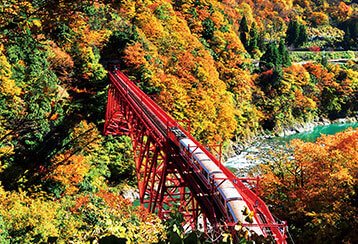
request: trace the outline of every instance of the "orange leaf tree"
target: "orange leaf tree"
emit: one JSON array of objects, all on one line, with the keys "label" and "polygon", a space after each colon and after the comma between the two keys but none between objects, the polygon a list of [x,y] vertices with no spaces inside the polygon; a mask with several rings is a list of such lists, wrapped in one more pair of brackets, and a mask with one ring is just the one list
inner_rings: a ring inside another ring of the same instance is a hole
[{"label": "orange leaf tree", "polygon": [[314,143],[307,143],[297,140],[290,143],[294,151],[293,156],[282,156],[276,157],[275,161],[261,166],[263,177],[263,197],[275,206],[274,211],[283,219],[287,220],[292,227],[292,231],[298,240],[316,242],[324,240],[332,242],[344,240],[353,241],[355,237],[351,230],[357,227],[356,213],[357,209],[354,203],[355,196],[358,155],[358,129],[342,132],[332,136],[322,136]]}]

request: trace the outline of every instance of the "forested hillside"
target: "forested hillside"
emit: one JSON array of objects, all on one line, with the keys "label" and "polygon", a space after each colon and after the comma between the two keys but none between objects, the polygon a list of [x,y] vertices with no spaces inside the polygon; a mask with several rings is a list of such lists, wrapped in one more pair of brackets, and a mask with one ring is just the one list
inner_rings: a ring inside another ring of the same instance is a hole
[{"label": "forested hillside", "polygon": [[193,134],[202,142],[228,141],[233,138],[246,138],[263,130],[279,130],[286,126],[320,117],[336,118],[356,115],[357,111],[358,72],[356,63],[352,60],[343,65],[332,65],[323,55],[320,62],[301,64],[291,63],[289,50],[357,50],[357,5],[353,1],[249,0],[245,1],[225,0],[219,1],[209,0],[167,1],[143,0],[96,0],[73,1],[67,0],[0,0],[0,243],[19,242],[88,241],[112,234],[138,243],[155,242],[165,237],[165,225],[156,217],[130,205],[120,195],[128,185],[135,185],[134,167],[132,162],[130,140],[126,137],[115,138],[102,136],[108,81],[104,64],[110,62],[119,64],[122,71],[128,75],[165,110],[178,120],[190,119]]}]

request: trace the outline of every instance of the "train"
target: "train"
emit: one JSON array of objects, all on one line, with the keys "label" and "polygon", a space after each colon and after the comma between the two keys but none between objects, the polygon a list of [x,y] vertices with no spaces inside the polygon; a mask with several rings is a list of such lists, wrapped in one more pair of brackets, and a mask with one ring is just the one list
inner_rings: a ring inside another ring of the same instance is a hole
[{"label": "train", "polygon": [[202,182],[208,187],[215,187],[219,194],[214,198],[219,204],[224,213],[235,223],[243,223],[250,224],[245,227],[249,230],[254,232],[258,235],[263,235],[262,229],[258,227],[256,219],[254,217],[248,218],[249,211],[248,207],[243,198],[237,189],[220,168],[193,140],[186,136],[184,132],[177,127],[171,127],[169,136],[174,143],[179,147],[181,156],[192,162],[193,170],[199,173],[200,172]]}]

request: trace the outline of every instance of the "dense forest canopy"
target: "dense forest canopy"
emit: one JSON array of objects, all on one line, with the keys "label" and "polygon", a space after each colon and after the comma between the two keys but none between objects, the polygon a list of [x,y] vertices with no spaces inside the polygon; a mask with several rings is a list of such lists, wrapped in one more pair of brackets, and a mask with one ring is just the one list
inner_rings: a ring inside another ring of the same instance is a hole
[{"label": "dense forest canopy", "polygon": [[358,129],[355,129],[329,136],[321,136],[316,143],[304,143],[300,141],[294,141],[291,145],[294,151],[294,158],[284,154],[274,153],[275,160],[267,164],[259,166],[263,178],[262,193],[268,203],[272,204],[276,214],[287,221],[291,225],[290,229],[295,238],[297,243],[353,243],[357,241],[357,234],[351,231],[358,226],[356,217],[357,207],[355,203],[356,195],[356,182],[358,155]]},{"label": "dense forest canopy", "polygon": [[263,130],[279,130],[286,126],[320,117],[336,118],[355,115],[357,111],[358,72],[356,63],[352,60],[343,65],[335,65],[328,62],[325,55],[318,61],[302,65],[291,61],[290,50],[357,50],[357,5],[354,1],[228,0],[217,1],[211,0],[166,1],[152,0],[106,0],[80,1],[58,0],[0,0],[0,197],[7,200],[0,203],[0,242],[8,242],[10,236],[14,242],[37,242],[57,239],[65,241],[75,240],[86,241],[112,235],[139,242],[150,236],[149,242],[155,242],[164,236],[165,228],[156,217],[134,208],[117,208],[128,204],[118,195],[127,184],[134,185],[134,168],[130,154],[130,140],[126,137],[103,137],[100,132],[103,125],[108,81],[103,63],[114,62],[163,108],[177,120],[189,119],[195,136],[202,142],[215,142],[248,137]]}]

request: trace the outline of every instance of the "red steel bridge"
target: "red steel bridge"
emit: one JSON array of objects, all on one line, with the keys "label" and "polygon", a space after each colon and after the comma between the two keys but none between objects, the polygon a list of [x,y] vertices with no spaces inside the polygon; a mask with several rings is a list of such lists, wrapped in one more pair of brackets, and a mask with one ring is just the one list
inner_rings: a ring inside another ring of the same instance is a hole
[{"label": "red steel bridge", "polygon": [[127,135],[131,137],[140,197],[140,203],[151,211],[157,213],[161,219],[168,218],[174,206],[182,213],[186,221],[185,227],[194,230],[200,228],[218,233],[223,230],[233,233],[237,230],[244,231],[248,234],[254,233],[270,238],[278,243],[286,243],[286,224],[276,222],[266,205],[245,182],[251,180],[236,177],[232,172],[225,167],[202,145],[191,136],[177,121],[173,119],[121,72],[115,67],[108,73],[111,82],[108,93],[108,99],[104,131],[105,135]]}]

